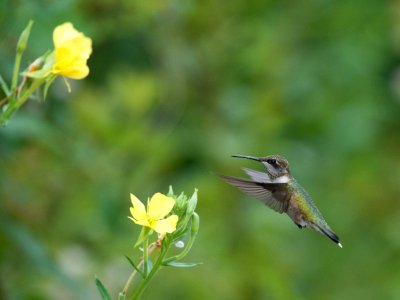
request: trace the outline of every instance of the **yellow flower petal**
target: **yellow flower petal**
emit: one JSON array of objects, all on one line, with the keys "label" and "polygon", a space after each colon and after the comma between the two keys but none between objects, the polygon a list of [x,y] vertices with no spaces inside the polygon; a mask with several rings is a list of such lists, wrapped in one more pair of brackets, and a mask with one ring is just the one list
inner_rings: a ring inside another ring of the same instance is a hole
[{"label": "yellow flower petal", "polygon": [[170,213],[175,203],[174,199],[170,197],[168,197],[160,193],[157,193],[153,195],[148,204],[148,208],[147,212],[150,217],[156,220],[158,220],[164,217],[169,213]]},{"label": "yellow flower petal", "polygon": [[[147,215],[146,210],[144,205],[137,197],[132,194],[130,194],[132,205],[132,206],[130,209],[131,214],[135,223],[139,224],[138,222],[142,223],[146,223],[146,226],[148,226]],[[141,224],[139,225],[143,225],[145,224]]]},{"label": "yellow flower petal", "polygon": [[135,219],[131,217],[127,217],[130,219],[136,224],[143,226],[150,227],[150,225],[147,220],[142,220],[140,221]]},{"label": "yellow flower petal", "polygon": [[77,31],[70,22],[66,22],[66,23],[60,25],[55,28],[53,32],[53,41],[56,48],[60,46],[63,42],[79,37],[83,37],[83,34]]},{"label": "yellow flower petal", "polygon": [[153,228],[156,232],[160,234],[171,233],[175,231],[178,220],[178,216],[176,215],[172,215],[167,218],[162,220],[157,221],[153,227]]},{"label": "yellow flower petal", "polygon": [[65,23],[56,27],[53,33],[53,37],[55,48],[55,63],[51,70],[54,74],[66,76],[75,79],[81,79],[85,77],[89,74],[89,69],[87,65],[87,61],[92,51],[92,40],[76,30],[71,23]]}]

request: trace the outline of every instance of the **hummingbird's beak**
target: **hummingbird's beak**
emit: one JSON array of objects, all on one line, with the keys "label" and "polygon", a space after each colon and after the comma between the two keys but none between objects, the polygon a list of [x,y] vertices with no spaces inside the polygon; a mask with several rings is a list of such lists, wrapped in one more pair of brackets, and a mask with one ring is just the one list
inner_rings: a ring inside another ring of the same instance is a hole
[{"label": "hummingbird's beak", "polygon": [[244,158],[257,161],[261,161],[261,159],[257,157],[250,156],[240,155],[232,155],[232,157],[240,158]]}]

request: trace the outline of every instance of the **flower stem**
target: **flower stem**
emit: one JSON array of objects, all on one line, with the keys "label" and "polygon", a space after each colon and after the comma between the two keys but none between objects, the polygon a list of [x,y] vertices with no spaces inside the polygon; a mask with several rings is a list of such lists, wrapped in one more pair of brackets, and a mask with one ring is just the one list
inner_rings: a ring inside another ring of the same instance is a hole
[{"label": "flower stem", "polygon": [[[126,295],[128,289],[133,279],[137,273],[137,272],[135,269],[131,274],[126,283],[123,289],[122,294]],[[143,263],[143,260],[141,260],[137,265],[138,268],[140,268]]]},{"label": "flower stem", "polygon": [[187,244],[187,245],[181,253],[172,257],[166,258],[163,262],[164,266],[170,262],[182,259],[183,258],[188,254],[192,246],[193,245],[198,233],[199,223],[199,217],[197,213],[193,212],[191,219],[192,224],[191,225],[190,238]]},{"label": "flower stem", "polygon": [[15,91],[16,87],[18,83],[18,78],[20,66],[22,55],[22,53],[23,51],[18,50],[17,53],[15,60],[13,75],[12,79],[11,90],[14,91]]},{"label": "flower stem", "polygon": [[34,81],[31,85],[16,102],[15,105],[15,106],[17,109],[25,103],[26,101],[35,90],[46,81],[46,77],[39,80]]},{"label": "flower stem", "polygon": [[[122,293],[125,294],[126,294],[129,287],[136,274],[139,273],[135,270],[134,269],[127,281],[123,289]],[[149,246],[147,252],[149,256],[157,247],[157,243],[154,243]],[[143,265],[144,259],[143,257],[138,263],[137,266],[139,268]]]},{"label": "flower stem", "polygon": [[148,273],[148,235],[144,238],[143,243],[143,273],[145,278],[147,277]]},{"label": "flower stem", "polygon": [[42,78],[42,79],[34,81],[30,86],[22,95],[20,98],[16,99],[16,101],[10,101],[8,106],[4,112],[0,114],[0,125],[4,125],[13,114],[16,110],[17,111],[20,106],[25,103],[30,96],[39,86],[45,82],[46,78]]},{"label": "flower stem", "polygon": [[132,298],[132,300],[135,300],[140,299],[140,298],[144,291],[147,286],[158,270],[162,263],[163,259],[165,256],[167,251],[162,251],[158,257],[153,267],[149,273],[143,280],[135,292]]}]

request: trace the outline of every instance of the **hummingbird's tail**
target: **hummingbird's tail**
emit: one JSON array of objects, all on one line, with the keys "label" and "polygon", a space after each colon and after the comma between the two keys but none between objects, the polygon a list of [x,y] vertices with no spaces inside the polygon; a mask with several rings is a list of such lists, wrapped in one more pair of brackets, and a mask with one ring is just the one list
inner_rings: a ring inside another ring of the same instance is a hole
[{"label": "hummingbird's tail", "polygon": [[338,245],[341,248],[343,248],[339,238],[333,231],[326,227],[316,225],[318,231],[319,231],[325,235]]}]

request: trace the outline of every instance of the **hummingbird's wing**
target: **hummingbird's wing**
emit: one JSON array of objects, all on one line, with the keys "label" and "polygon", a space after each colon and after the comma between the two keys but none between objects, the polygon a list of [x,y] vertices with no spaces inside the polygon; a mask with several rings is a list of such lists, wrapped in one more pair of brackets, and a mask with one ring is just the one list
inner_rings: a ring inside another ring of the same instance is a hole
[{"label": "hummingbird's wing", "polygon": [[254,170],[246,168],[243,167],[242,169],[246,174],[250,176],[253,181],[263,183],[288,183],[290,179],[289,178],[287,175],[284,175],[280,177],[273,179],[271,179],[269,174],[267,173]]},{"label": "hummingbird's wing", "polygon": [[245,193],[258,199],[274,210],[280,213],[286,212],[288,208],[290,196],[287,188],[285,183],[275,183],[255,182],[248,180],[228,176],[218,175],[228,183],[238,188]]},{"label": "hummingbird's wing", "polygon": [[242,170],[249,176],[250,176],[253,181],[257,182],[268,183],[272,183],[271,179],[268,173],[258,171],[243,167]]}]

